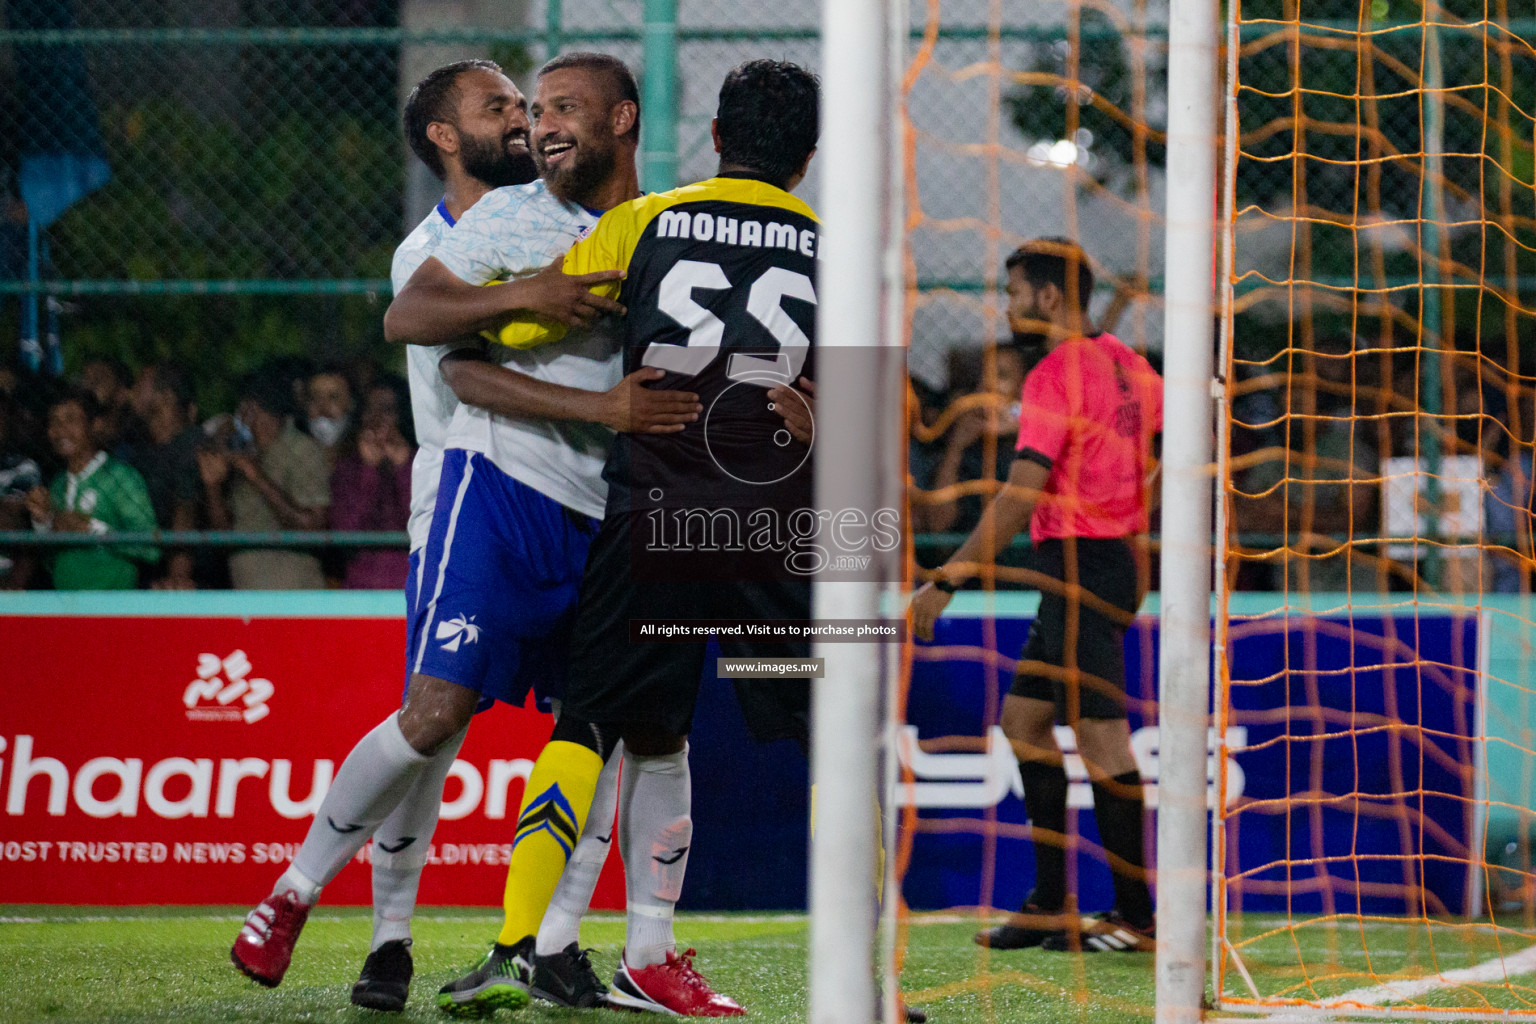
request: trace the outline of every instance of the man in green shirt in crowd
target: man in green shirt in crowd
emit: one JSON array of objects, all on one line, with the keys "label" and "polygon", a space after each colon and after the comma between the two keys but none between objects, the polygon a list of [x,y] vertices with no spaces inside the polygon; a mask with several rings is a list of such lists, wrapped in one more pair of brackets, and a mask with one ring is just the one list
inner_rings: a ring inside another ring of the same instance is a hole
[{"label": "man in green shirt in crowd", "polygon": [[[55,453],[65,461],[65,471],[56,477],[49,488],[35,487],[28,493],[27,504],[34,530],[101,534],[156,530],[156,523],[147,488],[138,470],[109,456],[96,441],[103,413],[95,397],[87,392],[72,392],[54,403],[49,410],[48,437]],[[154,547],[89,545],[62,549],[52,560],[52,577],[56,590],[114,590],[137,588],[140,564],[157,562],[160,552]]]}]

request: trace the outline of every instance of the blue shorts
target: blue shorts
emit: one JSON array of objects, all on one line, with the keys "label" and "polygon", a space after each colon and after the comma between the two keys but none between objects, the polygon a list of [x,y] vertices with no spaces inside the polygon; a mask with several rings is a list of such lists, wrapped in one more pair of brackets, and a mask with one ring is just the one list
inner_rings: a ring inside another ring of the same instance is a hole
[{"label": "blue shorts", "polygon": [[571,627],[587,550],[598,523],[503,473],[481,454],[452,448],[446,452],[427,546],[420,552],[418,597],[409,607],[407,674],[420,673],[449,681],[481,693],[483,706],[493,699],[521,707],[532,689],[542,710],[563,691]]}]

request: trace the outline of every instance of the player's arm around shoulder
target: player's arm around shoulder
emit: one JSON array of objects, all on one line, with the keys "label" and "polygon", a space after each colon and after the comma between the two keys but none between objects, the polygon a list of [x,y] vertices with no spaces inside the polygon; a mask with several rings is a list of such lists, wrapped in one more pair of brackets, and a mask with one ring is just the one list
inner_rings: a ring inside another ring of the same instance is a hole
[{"label": "player's arm around shoulder", "polygon": [[[625,311],[619,303],[623,278],[644,225],[659,211],[660,196],[646,196],[607,211],[593,228],[570,248],[562,259],[541,273],[549,273],[558,269],[567,283],[581,283],[596,298],[607,301],[617,308],[609,311],[622,315]],[[489,339],[513,349],[526,349],[560,340],[573,323],[553,321],[546,317],[516,316]]]},{"label": "player's arm around shoulder", "polygon": [[617,300],[623,270],[609,269],[587,273],[572,272],[569,252],[564,258],[555,260],[535,274],[491,290],[502,292],[520,289],[515,299],[517,306],[498,330],[483,330],[486,340],[514,349],[526,349],[561,340],[570,328],[586,326],[601,315],[623,315],[626,309]]},{"label": "player's arm around shoulder", "polygon": [[597,423],[619,432],[659,434],[680,432],[703,413],[696,393],[653,389],[648,386],[666,375],[660,368],[644,367],[627,375],[615,387],[603,392],[584,390],[535,378],[491,361],[484,353],[466,348],[447,352],[439,363],[442,376],[461,403],[512,418]]},{"label": "player's arm around shoulder", "polygon": [[495,288],[482,287],[526,271],[528,259],[518,228],[518,213],[525,198],[520,187],[496,189],[470,208],[398,293],[384,316],[385,338],[392,343],[438,345],[486,331],[496,331],[517,315],[542,317],[554,323],[579,326],[604,313],[619,312],[618,303],[588,291],[593,283],[623,276],[614,272],[589,279],[569,279],[560,270],[559,261],[536,273]]}]

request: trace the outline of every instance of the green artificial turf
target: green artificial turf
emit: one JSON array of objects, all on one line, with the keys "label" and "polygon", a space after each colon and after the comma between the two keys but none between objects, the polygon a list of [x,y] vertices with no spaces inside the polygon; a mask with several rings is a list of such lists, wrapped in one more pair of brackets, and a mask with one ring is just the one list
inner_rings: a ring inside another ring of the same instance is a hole
[{"label": "green artificial turf", "polygon": [[[497,929],[500,917],[482,910],[423,909],[415,926],[416,979],[406,1013],[385,1016],[351,1007],[347,994],[366,953],[370,920],[366,910],[322,908],[310,919],[285,982],[276,990],[263,989],[238,974],[227,957],[245,907],[72,908],[0,906],[0,1023],[46,1022],[336,1022],[444,1022],[433,1000],[437,987],[476,962]],[[971,944],[977,921],[962,915],[918,916],[907,930],[902,990],[938,1024],[1045,1024],[1137,1021],[1152,1018],[1153,958],[1148,954],[1050,954],[1038,950],[993,952]],[[1470,967],[1531,946],[1528,935],[1455,925],[1370,921],[1313,922],[1291,930],[1281,919],[1251,917],[1234,921],[1231,933],[1255,982],[1266,995],[1324,998],[1368,987],[1383,979]],[[736,997],[761,1024],[804,1021],[806,1012],[806,919],[800,915],[684,915],[676,925],[680,943],[699,949],[697,963],[717,989]],[[1536,1008],[1535,980],[1528,974],[1515,980],[1441,988],[1420,998],[1427,1005]],[[594,960],[605,981],[616,965],[623,939],[622,917],[596,914],[583,925],[582,941],[595,948]],[[536,1003],[521,1012],[500,1014],[498,1020],[614,1022],[635,1019],[612,1011],[568,1011]],[[1227,995],[1245,995],[1246,985],[1235,971],[1227,972]]]},{"label": "green artificial turf", "polygon": [[[499,914],[424,908],[414,925],[416,976],[406,1013],[388,1016],[353,1008],[347,995],[367,950],[370,921],[367,911],[321,908],[310,918],[284,983],[272,991],[244,979],[229,962],[228,952],[246,908],[103,908],[1,907],[0,918],[0,1022],[46,1022],[337,1022],[446,1021],[433,1004],[436,988],[476,962],[499,927]],[[1150,1016],[1152,975],[1150,955],[1080,957],[1028,952],[988,953],[970,942],[976,922],[948,917],[945,923],[920,923],[909,930],[903,989],[921,997],[935,1023],[1117,1021]],[[676,924],[679,942],[698,949],[697,965],[717,989],[734,996],[760,1024],[804,1021],[806,1012],[806,921],[803,915],[684,916]],[[605,982],[617,964],[623,940],[622,917],[596,914],[583,925],[582,942],[595,947],[594,961]],[[535,1003],[523,1012],[498,1014],[498,1020],[624,1022],[637,1019],[611,1011],[569,1011]],[[1077,996],[1085,984],[1094,991],[1085,1004]]]}]

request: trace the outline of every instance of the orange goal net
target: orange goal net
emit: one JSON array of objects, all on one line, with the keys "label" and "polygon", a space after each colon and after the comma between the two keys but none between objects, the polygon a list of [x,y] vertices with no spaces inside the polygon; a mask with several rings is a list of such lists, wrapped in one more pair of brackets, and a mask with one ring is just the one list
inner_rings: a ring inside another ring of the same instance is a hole
[{"label": "orange goal net", "polygon": [[1532,930],[1531,537],[1533,197],[1532,153],[1536,40],[1530,13],[1502,4],[1247,2],[1230,10],[1225,181],[1228,203],[1221,508],[1225,518],[1218,612],[1217,774],[1245,776],[1240,797],[1216,803],[1213,991],[1222,1010],[1296,1016],[1479,1019],[1536,1013],[1536,936]]}]

